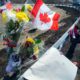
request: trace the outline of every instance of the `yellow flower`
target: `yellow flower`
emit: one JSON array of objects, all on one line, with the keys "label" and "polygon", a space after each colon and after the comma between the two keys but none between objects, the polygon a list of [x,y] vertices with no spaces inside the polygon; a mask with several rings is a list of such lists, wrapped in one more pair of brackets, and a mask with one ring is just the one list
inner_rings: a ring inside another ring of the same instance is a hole
[{"label": "yellow flower", "polygon": [[17,17],[19,21],[24,21],[28,22],[29,20],[29,19],[26,13],[22,12],[18,12],[16,13],[16,17]]},{"label": "yellow flower", "polygon": [[7,21],[7,16],[5,12],[3,12],[2,15],[2,19],[5,24]]},{"label": "yellow flower", "polygon": [[26,6],[29,11],[32,11],[33,7],[29,4],[26,5]]},{"label": "yellow flower", "polygon": [[35,44],[35,40],[34,42],[33,38],[28,38],[27,37],[26,42],[28,41],[34,44]]},{"label": "yellow flower", "polygon": [[39,49],[37,45],[35,45],[33,49],[34,49],[34,54],[37,58],[38,57],[39,51]]}]

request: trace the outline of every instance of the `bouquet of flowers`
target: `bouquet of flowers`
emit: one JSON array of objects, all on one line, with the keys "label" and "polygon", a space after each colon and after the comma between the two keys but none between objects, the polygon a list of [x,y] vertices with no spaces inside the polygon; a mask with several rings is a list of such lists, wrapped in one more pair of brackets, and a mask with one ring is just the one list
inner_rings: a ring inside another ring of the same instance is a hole
[{"label": "bouquet of flowers", "polygon": [[26,39],[22,47],[21,48],[22,53],[26,55],[27,58],[31,57],[33,55],[37,56],[35,57],[38,58],[39,51],[39,47],[34,39],[30,37],[26,38]]},{"label": "bouquet of flowers", "polygon": [[[6,38],[10,38],[11,36],[11,40],[16,42],[17,45],[18,39],[19,41],[21,30],[22,32],[22,27],[23,27],[25,23],[29,22],[29,18],[27,14],[24,6],[21,7],[23,8],[13,8],[12,4],[10,3],[8,3],[3,6],[7,7],[1,11],[3,12],[1,13],[3,21],[6,26],[6,30],[5,28],[6,34]],[[17,47],[17,46],[16,45],[16,47]],[[11,51],[11,53],[12,53],[12,52]]]},{"label": "bouquet of flowers", "polygon": [[[2,18],[4,23],[6,24],[6,34],[8,37],[10,35],[13,37],[13,39],[16,39],[16,37],[18,37],[22,29],[22,28],[25,23],[29,22],[29,18],[25,10],[25,6],[22,6],[22,8],[17,8],[15,9],[14,8],[9,10],[9,9],[3,10],[3,12],[2,12]],[[17,36],[18,35],[18,36]]]}]

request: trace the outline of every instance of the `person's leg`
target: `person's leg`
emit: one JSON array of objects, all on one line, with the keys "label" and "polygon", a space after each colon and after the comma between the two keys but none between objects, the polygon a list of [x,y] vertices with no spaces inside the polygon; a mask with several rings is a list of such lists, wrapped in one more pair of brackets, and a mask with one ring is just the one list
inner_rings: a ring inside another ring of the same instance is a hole
[{"label": "person's leg", "polygon": [[77,42],[80,43],[80,35],[77,39]]},{"label": "person's leg", "polygon": [[69,59],[71,60],[73,58],[73,54],[75,50],[77,43],[76,41],[75,41],[71,43],[70,47],[65,56]]}]

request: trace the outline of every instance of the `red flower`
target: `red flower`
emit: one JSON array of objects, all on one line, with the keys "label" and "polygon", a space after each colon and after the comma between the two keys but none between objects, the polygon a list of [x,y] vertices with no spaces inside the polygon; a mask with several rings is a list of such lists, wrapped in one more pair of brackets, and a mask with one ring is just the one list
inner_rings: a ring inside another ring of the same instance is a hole
[{"label": "red flower", "polygon": [[4,9],[0,9],[0,13],[2,14],[3,10]]},{"label": "red flower", "polygon": [[13,6],[11,2],[9,2],[6,4],[6,8],[9,10],[11,10]]}]

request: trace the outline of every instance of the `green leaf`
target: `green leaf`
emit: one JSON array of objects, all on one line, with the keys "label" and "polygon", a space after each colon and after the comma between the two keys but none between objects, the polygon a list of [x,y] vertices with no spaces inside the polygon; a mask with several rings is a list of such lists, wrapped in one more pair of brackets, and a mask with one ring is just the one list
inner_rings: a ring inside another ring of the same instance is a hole
[{"label": "green leaf", "polygon": [[6,31],[7,29],[7,33],[8,32],[12,31],[15,27],[15,24],[13,20],[10,20],[7,24]]},{"label": "green leaf", "polygon": [[23,5],[21,11],[23,11],[24,13],[25,9],[25,5]]},{"label": "green leaf", "polygon": [[35,43],[37,44],[41,43],[41,39],[35,39]]}]

